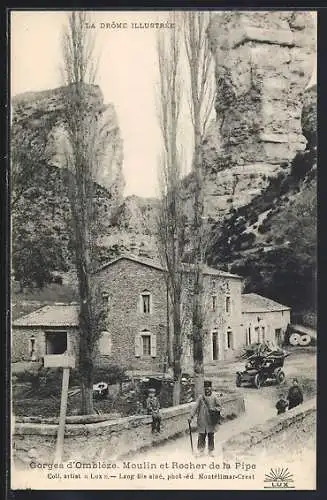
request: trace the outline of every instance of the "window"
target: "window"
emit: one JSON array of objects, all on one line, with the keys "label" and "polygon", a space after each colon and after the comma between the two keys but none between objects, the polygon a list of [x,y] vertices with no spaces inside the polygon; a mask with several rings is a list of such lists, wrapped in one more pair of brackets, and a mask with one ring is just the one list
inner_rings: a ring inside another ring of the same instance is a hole
[{"label": "window", "polygon": [[212,289],[216,289],[216,281],[214,280],[212,280]]},{"label": "window", "polygon": [[149,292],[148,291],[144,291],[141,295],[141,312],[144,314],[150,314],[151,310],[151,296]]},{"label": "window", "polygon": [[65,331],[57,331],[55,332],[45,332],[46,354],[63,354],[67,349],[67,332]]},{"label": "window", "polygon": [[135,334],[135,357],[156,357],[156,334],[148,331],[144,329],[143,331]]},{"label": "window", "polygon": [[230,296],[227,296],[226,299],[225,305],[226,313],[230,313],[231,304],[231,300]]},{"label": "window", "polygon": [[251,343],[251,328],[249,327],[247,328],[246,329],[246,345],[250,345]]},{"label": "window", "polygon": [[219,359],[219,344],[218,335],[218,331],[213,331],[212,334],[212,360],[214,361]]},{"label": "window", "polygon": [[151,335],[147,334],[146,335],[142,334],[141,339],[142,337],[142,355],[145,356],[150,356],[151,354]]},{"label": "window", "polygon": [[277,328],[279,329],[275,329],[275,339],[278,345],[281,345],[282,343],[282,332],[281,328]]},{"label": "window", "polygon": [[212,311],[215,312],[217,307],[217,297],[218,296],[214,295],[212,297]]},{"label": "window", "polygon": [[259,327],[255,327],[254,330],[255,334],[256,342],[260,342],[260,331]]},{"label": "window", "polygon": [[34,335],[32,335],[29,340],[29,347],[30,359],[33,361],[37,360],[36,359],[36,348],[35,350],[36,343],[36,339]]},{"label": "window", "polygon": [[229,349],[233,349],[233,335],[231,329],[228,329],[227,332],[227,348]]},{"label": "window", "polygon": [[99,340],[99,348],[100,354],[106,356],[106,355],[110,355],[112,350],[112,343],[111,334],[110,332],[104,331],[104,333],[103,331]]},{"label": "window", "polygon": [[266,340],[265,339],[265,328],[266,327],[262,326],[261,331],[262,337],[262,341]]}]

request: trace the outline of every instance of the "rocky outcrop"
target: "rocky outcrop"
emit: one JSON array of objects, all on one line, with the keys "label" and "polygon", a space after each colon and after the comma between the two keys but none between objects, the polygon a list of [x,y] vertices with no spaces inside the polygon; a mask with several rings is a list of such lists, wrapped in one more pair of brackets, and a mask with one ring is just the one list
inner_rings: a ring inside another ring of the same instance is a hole
[{"label": "rocky outcrop", "polygon": [[122,253],[126,253],[130,252],[134,254],[153,258],[157,257],[156,229],[159,201],[154,198],[143,198],[134,195],[126,197],[122,204],[115,210],[111,217],[111,222],[107,232],[100,238],[99,243],[105,248],[111,248],[111,253],[109,257],[116,256]]},{"label": "rocky outcrop", "polygon": [[206,216],[213,220],[221,219],[232,209],[236,209],[249,203],[269,186],[270,179],[278,177],[283,170],[288,169],[296,153],[305,149],[307,140],[302,131],[301,116],[304,92],[311,78],[314,61],[315,41],[315,31],[312,14],[307,12],[234,12],[224,12],[214,16],[208,28],[208,36],[215,63],[216,93],[215,103],[216,119],[211,123],[203,144],[205,208]]},{"label": "rocky outcrop", "polygon": [[315,147],[317,144],[317,86],[313,85],[305,91],[304,98],[303,107],[301,120],[302,126],[303,134],[307,140],[307,147]]},{"label": "rocky outcrop", "polygon": [[[303,313],[307,311],[311,313],[315,311],[316,250],[317,196],[316,173],[317,169],[316,132],[316,86],[306,89],[303,98],[304,102],[301,120],[304,134],[308,142],[306,150],[298,153],[290,163],[290,168],[280,169],[278,175],[269,179],[269,185],[248,203],[228,211],[221,222],[214,225],[208,255],[209,263],[214,266],[225,264],[233,271],[245,277],[246,292],[255,292],[279,301],[292,307],[292,312]],[[306,315],[300,320],[307,322]]]},{"label": "rocky outcrop", "polygon": [[[12,133],[27,133],[40,131],[40,135],[46,131],[47,147],[46,154],[49,164],[60,168],[65,166],[65,152],[68,148],[65,127],[64,108],[66,95],[70,87],[61,87],[55,89],[38,92],[29,92],[15,96],[12,101]],[[87,85],[86,88],[88,106],[98,113],[99,126],[106,137],[110,138],[106,143],[95,179],[98,184],[111,192],[113,206],[121,203],[123,198],[124,181],[122,172],[123,152],[123,146],[117,117],[113,104],[104,104],[103,94],[97,85]]]},{"label": "rocky outcrop", "polygon": [[301,130],[301,114],[303,93],[311,78],[313,67],[313,56],[315,49],[315,30],[312,14],[308,12],[286,12],[224,12],[215,16],[209,26],[208,33],[211,50],[215,61],[215,71],[217,90],[215,105],[217,116],[217,128],[222,158],[227,160],[231,165],[243,165],[260,162],[276,164],[291,160],[299,150],[304,150],[306,142]]}]

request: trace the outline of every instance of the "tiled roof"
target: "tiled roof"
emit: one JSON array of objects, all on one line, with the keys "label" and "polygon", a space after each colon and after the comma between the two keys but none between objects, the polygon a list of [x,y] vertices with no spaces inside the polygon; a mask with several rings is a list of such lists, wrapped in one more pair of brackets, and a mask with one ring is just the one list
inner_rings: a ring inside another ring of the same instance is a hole
[{"label": "tiled roof", "polygon": [[247,294],[242,294],[242,312],[262,312],[275,311],[290,310],[290,307],[283,305],[272,300],[254,293]]},{"label": "tiled roof", "polygon": [[[165,269],[160,262],[153,259],[127,254],[129,255],[122,255],[98,268],[97,272],[98,272],[123,259],[125,259],[162,271],[166,270]],[[212,268],[204,264],[203,269],[205,275],[212,275],[231,278],[242,279],[242,277],[234,274],[217,269]],[[183,263],[182,266],[182,270],[185,272],[191,272],[193,268],[193,264]]]},{"label": "tiled roof", "polygon": [[13,321],[12,326],[18,326],[31,327],[35,326],[54,327],[71,327],[78,326],[78,306],[75,302],[70,304],[54,304],[45,306],[31,313],[17,319]]}]

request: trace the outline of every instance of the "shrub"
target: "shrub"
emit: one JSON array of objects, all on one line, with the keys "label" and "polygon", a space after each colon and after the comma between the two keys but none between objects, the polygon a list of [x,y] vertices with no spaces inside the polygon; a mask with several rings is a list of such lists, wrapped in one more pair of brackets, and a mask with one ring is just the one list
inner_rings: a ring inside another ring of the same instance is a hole
[{"label": "shrub", "polygon": [[[47,397],[60,394],[62,378],[62,369],[45,368],[41,367],[37,372],[24,371],[16,374],[16,381],[22,383],[30,383],[32,389],[35,390],[40,397]],[[116,365],[109,365],[105,368],[100,368],[96,367],[94,370],[94,384],[103,381],[109,384],[113,384],[121,382],[125,377],[126,368]],[[79,385],[80,381],[78,369],[72,369],[70,372],[70,386]]]},{"label": "shrub", "polygon": [[266,225],[264,224],[260,225],[258,228],[258,232],[261,234],[265,234],[263,233],[267,232],[268,229]]}]

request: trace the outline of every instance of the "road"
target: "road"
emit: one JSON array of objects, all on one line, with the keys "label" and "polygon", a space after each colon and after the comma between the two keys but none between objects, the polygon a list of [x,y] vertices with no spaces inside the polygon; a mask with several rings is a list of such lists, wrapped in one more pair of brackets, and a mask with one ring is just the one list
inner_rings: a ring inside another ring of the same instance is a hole
[{"label": "road", "polygon": [[[244,363],[236,362],[229,363],[218,370],[216,366],[209,366],[206,371],[206,375],[213,380],[214,387],[219,387],[223,380],[223,385],[228,384],[244,396],[245,406],[245,414],[234,420],[225,422],[219,428],[215,440],[216,440],[215,453],[218,458],[221,453],[223,443],[232,436],[263,422],[276,415],[275,404],[278,398],[278,394],[282,389],[286,390],[287,384],[291,381],[292,377],[297,376],[301,384],[301,379],[305,376],[315,384],[316,364],[316,354],[313,349],[292,350],[290,357],[286,358],[284,369],[286,376],[286,384],[283,386],[267,385],[258,390],[251,387],[242,387],[237,389],[235,386],[235,372],[239,369],[243,369]],[[192,457],[189,435],[185,435],[174,440],[166,442],[155,448],[145,451],[133,456],[133,460],[158,460],[168,458],[172,459],[182,456],[187,459]],[[193,434],[193,442],[195,449],[197,436],[196,431]]]},{"label": "road", "polygon": [[[273,401],[271,400],[269,392],[271,391],[271,387],[264,387],[259,390],[248,388],[242,388],[238,389],[240,393],[243,393],[245,401],[245,414],[238,418],[224,423],[218,428],[215,439],[216,440],[215,453],[217,457],[221,454],[223,442],[236,434],[245,430],[270,418],[276,414]],[[174,440],[166,442],[159,446],[133,456],[133,461],[144,460],[162,460],[168,457],[172,460],[181,456],[185,459],[192,457],[189,435],[185,435]],[[196,448],[197,433],[192,432],[194,448]]]}]

